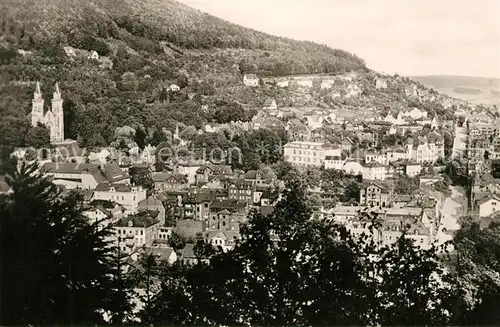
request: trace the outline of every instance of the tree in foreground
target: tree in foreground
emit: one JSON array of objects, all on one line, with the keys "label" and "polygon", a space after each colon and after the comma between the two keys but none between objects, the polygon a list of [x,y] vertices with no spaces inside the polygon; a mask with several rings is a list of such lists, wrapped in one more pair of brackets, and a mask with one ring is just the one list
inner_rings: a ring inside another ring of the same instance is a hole
[{"label": "tree in foreground", "polygon": [[[38,165],[21,165],[19,170],[10,169],[7,179],[14,193],[2,196],[0,203],[0,223],[2,250],[1,297],[5,300],[1,302],[1,324],[6,325],[29,324],[50,324],[69,325],[79,323],[102,323],[102,310],[116,312],[117,306],[108,300],[121,290],[112,287],[113,259],[113,246],[104,241],[110,230],[100,230],[89,224],[83,215],[79,196],[74,193],[63,195],[55,185],[38,173]],[[121,304],[122,310],[128,310],[125,297]]]},{"label": "tree in foreground", "polygon": [[312,219],[312,212],[307,205],[307,200],[302,182],[290,180],[272,216],[264,216],[254,211],[250,216],[248,224],[241,227],[241,240],[231,252],[211,255],[209,263],[199,263],[193,266],[177,264],[169,268],[162,277],[162,288],[155,303],[156,322],[161,324],[170,323],[197,325],[210,324],[240,325],[249,322],[258,325],[330,325],[445,324],[449,320],[448,295],[452,293],[446,283],[441,283],[438,277],[444,275],[434,249],[427,251],[421,250],[405,237],[392,246],[378,247],[371,234],[354,238],[343,226]]}]

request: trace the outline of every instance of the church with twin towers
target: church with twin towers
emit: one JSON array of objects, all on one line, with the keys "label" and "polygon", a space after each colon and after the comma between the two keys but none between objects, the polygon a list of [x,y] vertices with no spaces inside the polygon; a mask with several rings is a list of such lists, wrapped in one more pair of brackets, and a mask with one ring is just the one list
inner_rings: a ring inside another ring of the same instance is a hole
[{"label": "church with twin towers", "polygon": [[63,103],[58,83],[55,83],[52,100],[51,101],[51,109],[44,113],[44,101],[39,82],[37,82],[33,100],[32,100],[31,123],[34,128],[40,123],[50,130],[50,140],[52,144],[62,142],[64,141],[64,126]]}]

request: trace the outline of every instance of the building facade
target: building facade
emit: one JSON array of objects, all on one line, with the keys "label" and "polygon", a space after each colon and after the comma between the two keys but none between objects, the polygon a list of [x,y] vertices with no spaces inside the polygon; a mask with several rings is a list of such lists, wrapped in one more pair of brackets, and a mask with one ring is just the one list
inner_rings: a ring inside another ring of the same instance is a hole
[{"label": "building facade", "polygon": [[33,100],[32,100],[31,123],[34,128],[40,123],[50,130],[50,139],[51,143],[55,143],[64,141],[64,126],[63,103],[58,83],[55,84],[52,101],[51,102],[51,109],[44,113],[44,101],[39,82],[37,82]]}]

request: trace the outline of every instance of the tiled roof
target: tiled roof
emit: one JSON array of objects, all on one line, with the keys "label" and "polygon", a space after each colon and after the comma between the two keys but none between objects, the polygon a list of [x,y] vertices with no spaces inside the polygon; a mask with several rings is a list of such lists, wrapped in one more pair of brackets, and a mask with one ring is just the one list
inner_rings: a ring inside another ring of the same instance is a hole
[{"label": "tiled roof", "polygon": [[132,186],[127,184],[118,183],[114,183],[104,182],[105,183],[101,183],[96,186],[95,191],[98,191],[103,192],[110,191],[113,187],[116,192],[131,192],[132,190]]},{"label": "tiled roof", "polygon": [[202,174],[207,168],[211,170],[213,174],[218,175],[232,175],[233,173],[231,166],[225,165],[202,165],[195,173]]},{"label": "tiled roof", "polygon": [[218,199],[217,199],[212,202],[211,206],[211,209],[230,209],[232,210],[241,209],[247,206],[245,203],[241,203],[235,200],[231,199],[224,200]]},{"label": "tiled roof", "polygon": [[121,219],[117,222],[116,226],[119,227],[129,227],[146,228],[154,225],[160,222],[156,219],[152,217],[150,212],[149,211],[145,211],[134,215],[132,215]]},{"label": "tiled roof", "polygon": [[194,250],[195,244],[187,243],[183,249],[182,252],[182,259],[195,259],[196,257]]},{"label": "tiled roof", "polygon": [[231,182],[228,186],[230,187],[233,185],[237,187],[239,189],[251,189],[253,186],[254,185],[252,181],[247,181],[242,179],[238,179]]},{"label": "tiled roof", "polygon": [[168,260],[174,251],[174,249],[170,247],[146,247],[142,249],[142,252],[147,255],[152,255],[161,260]]}]

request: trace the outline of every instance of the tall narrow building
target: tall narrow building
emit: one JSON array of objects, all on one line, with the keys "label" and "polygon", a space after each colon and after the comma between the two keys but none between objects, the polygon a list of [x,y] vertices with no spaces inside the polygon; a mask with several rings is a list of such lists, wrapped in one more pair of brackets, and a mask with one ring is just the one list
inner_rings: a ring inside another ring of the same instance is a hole
[{"label": "tall narrow building", "polygon": [[58,83],[55,84],[53,95],[51,102],[51,109],[44,113],[44,102],[39,82],[37,82],[32,103],[31,122],[33,127],[36,127],[40,123],[46,126],[50,132],[50,139],[51,143],[56,143],[64,141],[64,124],[63,101]]}]

